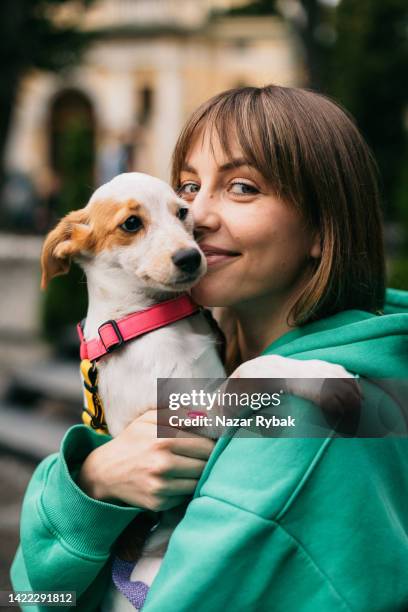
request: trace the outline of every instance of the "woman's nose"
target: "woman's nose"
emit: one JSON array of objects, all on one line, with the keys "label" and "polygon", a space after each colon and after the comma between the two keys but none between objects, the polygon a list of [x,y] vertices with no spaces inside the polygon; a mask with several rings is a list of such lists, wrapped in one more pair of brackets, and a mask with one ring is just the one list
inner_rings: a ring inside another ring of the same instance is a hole
[{"label": "woman's nose", "polygon": [[221,221],[219,208],[219,204],[215,195],[200,189],[200,190],[195,197],[192,206],[192,212],[195,226],[195,230],[205,230],[216,231],[220,225]]}]

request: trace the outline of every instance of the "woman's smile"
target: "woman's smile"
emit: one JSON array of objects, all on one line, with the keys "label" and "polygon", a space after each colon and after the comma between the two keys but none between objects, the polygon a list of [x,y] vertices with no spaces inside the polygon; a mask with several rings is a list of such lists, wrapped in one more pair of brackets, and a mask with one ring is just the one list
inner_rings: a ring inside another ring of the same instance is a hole
[{"label": "woman's smile", "polygon": [[206,258],[207,264],[210,269],[221,264],[226,264],[231,263],[240,257],[240,253],[218,247],[205,243],[201,243],[200,247],[204,254]]}]

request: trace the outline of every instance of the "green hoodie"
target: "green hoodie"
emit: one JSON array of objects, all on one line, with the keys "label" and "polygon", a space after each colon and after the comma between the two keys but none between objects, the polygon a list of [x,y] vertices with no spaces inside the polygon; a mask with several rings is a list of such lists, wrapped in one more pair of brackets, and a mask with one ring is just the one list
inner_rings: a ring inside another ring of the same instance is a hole
[{"label": "green hoodie", "polygon": [[[330,434],[324,438],[245,438],[238,429],[232,437],[219,439],[206,466],[184,519],[174,532],[160,570],[150,590],[143,612],[199,612],[233,610],[237,612],[324,612],[347,611],[394,612],[408,610],[408,442],[407,438],[346,439]],[[26,491],[21,520],[21,543],[12,568],[12,580],[15,590],[77,590],[79,610],[96,610],[110,580],[109,556],[113,543],[124,528],[142,510],[100,502],[87,497],[75,484],[75,475],[86,454],[109,438],[77,425],[67,432],[60,454],[49,457],[39,465]],[[364,377],[408,379],[408,295],[396,291],[388,293],[386,314],[379,316],[360,311],[346,311],[290,332],[268,347],[265,352],[299,359],[326,359]],[[402,420],[400,408],[380,385],[364,381],[363,417],[379,408]],[[298,398],[295,409],[298,417],[317,413],[316,406]]]}]

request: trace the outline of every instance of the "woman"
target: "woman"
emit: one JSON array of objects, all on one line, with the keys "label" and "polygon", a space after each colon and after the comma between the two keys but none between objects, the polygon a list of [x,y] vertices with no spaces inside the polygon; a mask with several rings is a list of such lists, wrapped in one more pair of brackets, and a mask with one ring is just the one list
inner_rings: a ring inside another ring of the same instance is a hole
[{"label": "woman", "polygon": [[[213,443],[204,439],[158,440],[152,411],[131,425],[111,442],[80,425],[68,431],[60,453],[41,463],[29,485],[22,513],[21,545],[12,568],[15,589],[77,590],[79,609],[94,610],[103,602],[110,573],[109,560],[113,543],[129,522],[144,511],[173,507],[194,490],[194,498],[173,537],[143,608],[147,612],[206,610],[268,611],[405,610],[408,606],[408,583],[398,572],[408,563],[408,457],[405,439],[344,439],[334,436],[304,439],[245,439],[237,435],[219,440],[206,465]],[[183,130],[174,153],[173,183],[181,195],[192,204],[197,237],[208,258],[209,272],[193,292],[197,302],[216,307],[227,334],[231,370],[241,363],[235,375],[258,376],[268,354],[331,361],[362,377],[407,377],[408,369],[406,347],[408,320],[398,302],[407,298],[404,293],[389,293],[394,314],[380,314],[384,308],[384,260],[378,196],[373,161],[355,125],[340,108],[326,98],[307,91],[272,86],[234,90],[220,94],[199,108]],[[401,420],[400,407],[380,386],[366,380],[361,420],[386,405],[386,414]],[[294,408],[301,419],[317,409],[300,399]]]}]

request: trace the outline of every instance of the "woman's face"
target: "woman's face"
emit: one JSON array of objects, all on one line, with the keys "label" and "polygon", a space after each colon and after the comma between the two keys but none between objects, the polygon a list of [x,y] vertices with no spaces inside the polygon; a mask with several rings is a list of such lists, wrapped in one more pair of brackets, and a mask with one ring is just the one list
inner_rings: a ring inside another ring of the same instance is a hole
[{"label": "woman's face", "polygon": [[196,138],[187,156],[180,178],[180,195],[191,204],[198,241],[207,258],[208,272],[193,290],[193,297],[199,303],[206,306],[240,306],[257,299],[270,297],[273,301],[288,300],[298,289],[310,264],[310,257],[320,257],[319,238],[306,228],[300,215],[293,207],[276,196],[272,187],[253,166],[249,165],[238,146],[231,146],[231,155],[227,157],[217,142],[210,143],[209,136]]}]

